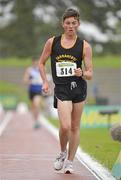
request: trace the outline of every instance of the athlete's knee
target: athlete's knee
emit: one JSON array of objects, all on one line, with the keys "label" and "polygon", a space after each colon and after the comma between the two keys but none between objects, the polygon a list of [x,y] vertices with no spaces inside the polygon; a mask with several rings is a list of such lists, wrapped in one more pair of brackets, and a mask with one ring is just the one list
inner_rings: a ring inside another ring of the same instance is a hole
[{"label": "athlete's knee", "polygon": [[69,124],[65,124],[60,127],[61,131],[61,132],[66,133],[67,133],[71,130],[71,126]]},{"label": "athlete's knee", "polygon": [[72,124],[71,129],[71,131],[75,133],[76,132],[80,131],[80,125],[73,126]]},{"label": "athlete's knee", "polygon": [[33,99],[33,103],[37,105],[41,104],[40,103],[40,99],[41,99],[39,95],[36,95]]}]

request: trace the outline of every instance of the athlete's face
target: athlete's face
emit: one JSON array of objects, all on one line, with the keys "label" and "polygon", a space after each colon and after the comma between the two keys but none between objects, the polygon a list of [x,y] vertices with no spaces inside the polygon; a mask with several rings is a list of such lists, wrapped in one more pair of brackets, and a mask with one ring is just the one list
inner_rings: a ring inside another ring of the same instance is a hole
[{"label": "athlete's face", "polygon": [[64,32],[69,35],[77,34],[76,33],[78,28],[80,24],[80,23],[77,19],[73,17],[68,17],[70,18],[66,18],[63,22],[62,25],[64,29]]}]

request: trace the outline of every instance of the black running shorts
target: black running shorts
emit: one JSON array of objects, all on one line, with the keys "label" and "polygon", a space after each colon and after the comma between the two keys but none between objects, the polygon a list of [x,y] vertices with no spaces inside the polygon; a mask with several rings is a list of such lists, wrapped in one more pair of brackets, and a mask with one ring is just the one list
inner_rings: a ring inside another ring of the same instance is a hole
[{"label": "black running shorts", "polygon": [[62,101],[73,101],[71,102],[76,103],[81,102],[85,100],[87,95],[87,82],[85,80],[81,79],[80,81],[73,81],[67,84],[57,84],[55,85],[54,94],[54,107],[57,108],[57,99],[61,100]]}]

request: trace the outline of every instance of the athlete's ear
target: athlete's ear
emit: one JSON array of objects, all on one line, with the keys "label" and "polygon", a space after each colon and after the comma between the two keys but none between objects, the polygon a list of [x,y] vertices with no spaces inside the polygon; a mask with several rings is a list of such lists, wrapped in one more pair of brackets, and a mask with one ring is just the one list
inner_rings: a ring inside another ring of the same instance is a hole
[{"label": "athlete's ear", "polygon": [[82,22],[78,21],[80,27],[81,24],[81,23]]}]

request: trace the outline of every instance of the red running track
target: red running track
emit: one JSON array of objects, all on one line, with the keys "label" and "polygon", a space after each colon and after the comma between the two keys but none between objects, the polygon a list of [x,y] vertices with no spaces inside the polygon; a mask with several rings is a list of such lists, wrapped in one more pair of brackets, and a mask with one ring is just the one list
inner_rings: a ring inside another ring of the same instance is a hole
[{"label": "red running track", "polygon": [[33,129],[33,123],[32,118],[30,113],[19,114],[19,113],[14,112],[12,116],[11,120],[8,124],[5,130],[0,137],[0,180],[96,180],[96,177],[87,169],[76,159],[74,161],[74,170],[75,170],[74,174],[68,175],[70,174],[64,174],[63,171],[55,171],[53,168],[53,162],[55,158],[59,151],[59,144],[55,137],[43,126],[41,126],[41,128],[37,130]]}]

